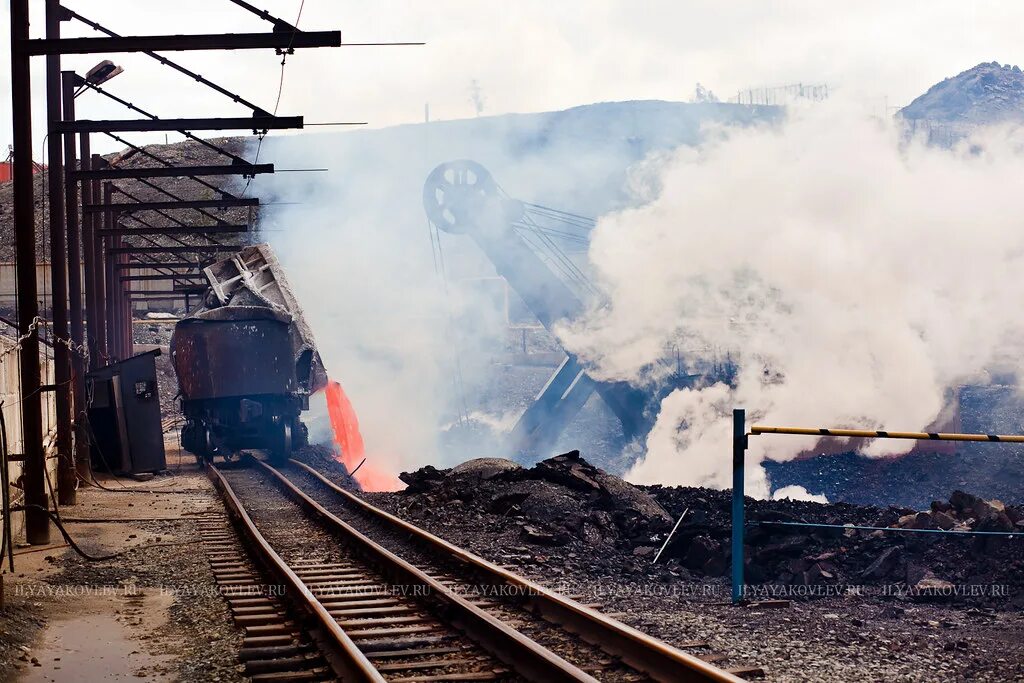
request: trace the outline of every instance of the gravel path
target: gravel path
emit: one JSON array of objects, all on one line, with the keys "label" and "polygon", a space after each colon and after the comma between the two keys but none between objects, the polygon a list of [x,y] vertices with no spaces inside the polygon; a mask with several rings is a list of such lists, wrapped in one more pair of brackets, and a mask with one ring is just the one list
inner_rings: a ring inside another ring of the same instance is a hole
[{"label": "gravel path", "polygon": [[[17,575],[5,577],[11,605],[0,616],[0,667],[9,672],[11,662],[18,663],[19,645],[35,646],[42,628],[51,619],[75,614],[75,600],[59,596],[86,592],[121,596],[139,593],[155,597],[162,606],[159,615],[125,607],[122,599],[111,599],[106,609],[132,627],[134,649],[153,656],[170,655],[171,660],[146,668],[145,674],[163,680],[232,682],[246,680],[240,675],[237,651],[242,635],[232,622],[225,603],[218,593],[194,520],[195,512],[224,509],[208,480],[193,465],[143,484],[128,480],[103,479],[109,491],[90,487],[79,491],[79,505],[63,509],[65,518],[78,520],[103,519],[103,523],[67,522],[69,531],[87,553],[102,554],[133,547],[139,548],[112,560],[89,563],[66,547],[17,558]],[[35,572],[27,559],[35,555],[48,567]],[[26,587],[32,587],[37,597],[25,597]],[[16,585],[23,586],[21,598],[13,591]]]}]

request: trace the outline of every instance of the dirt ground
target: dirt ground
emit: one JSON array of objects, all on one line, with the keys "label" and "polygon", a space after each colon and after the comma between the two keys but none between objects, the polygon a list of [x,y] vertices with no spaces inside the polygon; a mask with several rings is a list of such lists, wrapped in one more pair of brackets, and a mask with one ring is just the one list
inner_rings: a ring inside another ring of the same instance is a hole
[{"label": "dirt ground", "polygon": [[218,497],[189,454],[180,458],[175,444],[168,443],[168,472],[147,482],[96,475],[103,488],[84,487],[78,491],[78,504],[60,510],[68,531],[83,550],[96,556],[128,551],[114,559],[96,562],[85,560],[64,544],[57,529],[51,529],[52,546],[40,548],[17,548],[13,575],[3,568],[5,603],[0,615],[0,679],[23,683],[108,680],[179,681],[239,681],[237,650],[241,637],[216,589],[193,519],[198,512],[223,509]]}]

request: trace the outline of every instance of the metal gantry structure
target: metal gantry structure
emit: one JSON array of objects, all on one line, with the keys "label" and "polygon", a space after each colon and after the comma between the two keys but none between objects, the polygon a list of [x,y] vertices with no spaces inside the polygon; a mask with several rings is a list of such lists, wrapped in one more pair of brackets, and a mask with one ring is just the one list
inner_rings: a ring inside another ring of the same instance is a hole
[{"label": "metal gantry structure", "polygon": [[[219,253],[234,251],[239,245],[221,243],[211,235],[244,234],[250,226],[225,223],[207,209],[258,208],[260,200],[236,196],[204,178],[274,173],[274,164],[251,162],[189,132],[197,130],[250,130],[259,136],[273,129],[303,128],[301,116],[277,116],[165,57],[156,51],[273,49],[284,56],[300,48],[341,47],[341,31],[304,31],[241,0],[229,1],[273,24],[273,31],[262,33],[122,36],[52,0],[45,0],[45,38],[31,39],[29,33],[29,0],[11,0],[11,48],[14,210],[19,344],[20,400],[23,440],[26,540],[32,544],[48,544],[50,530],[43,441],[41,391],[55,391],[59,503],[74,504],[77,480],[91,477],[85,375],[88,370],[132,354],[132,304],[137,301],[186,297],[197,292],[199,266]],[[162,119],[99,87],[120,69],[105,61],[84,76],[61,69],[61,55],[123,53],[140,52],[252,110],[250,117]],[[37,257],[32,160],[32,114],[30,60],[36,56],[45,56],[48,149],[48,225],[51,254],[52,319],[46,323],[40,316],[36,278]],[[118,132],[175,131],[225,156],[226,164],[179,167],[118,137]],[[86,89],[100,92],[146,118],[123,120],[83,120],[76,117],[75,96]],[[122,167],[91,152],[91,134],[104,134],[131,147],[132,153],[157,165]],[[189,199],[175,195],[151,181],[168,177],[186,177],[215,192],[218,198]],[[40,375],[39,328],[47,324],[54,353],[54,384],[44,385]],[[61,38],[61,25],[75,20],[101,33],[103,37]],[[114,180],[131,180],[159,193],[161,200],[144,200],[115,185]],[[132,290],[132,282],[161,279],[172,284],[167,290]],[[214,222],[197,225],[181,221],[173,211],[196,211]],[[161,216],[167,225],[155,225],[138,214],[149,212]],[[179,238],[188,235],[204,242],[193,245]],[[152,273],[132,274],[141,268]]]}]

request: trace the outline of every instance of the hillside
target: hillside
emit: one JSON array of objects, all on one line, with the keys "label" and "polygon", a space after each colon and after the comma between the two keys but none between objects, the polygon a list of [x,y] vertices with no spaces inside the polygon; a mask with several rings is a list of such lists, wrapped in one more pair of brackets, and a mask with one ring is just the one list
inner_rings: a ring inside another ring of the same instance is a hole
[{"label": "hillside", "polygon": [[952,124],[985,125],[1012,120],[1024,120],[1024,74],[1018,66],[1002,65],[996,62],[981,64],[936,84],[900,111],[902,118],[909,121],[925,120]]}]

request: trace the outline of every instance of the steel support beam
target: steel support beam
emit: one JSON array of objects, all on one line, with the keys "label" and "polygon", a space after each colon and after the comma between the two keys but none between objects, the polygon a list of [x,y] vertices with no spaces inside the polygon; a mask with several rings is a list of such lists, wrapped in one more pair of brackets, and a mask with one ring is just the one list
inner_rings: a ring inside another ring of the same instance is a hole
[{"label": "steel support beam", "polygon": [[112,249],[111,253],[142,254],[166,253],[169,254],[185,254],[209,252],[235,252],[242,248],[242,245],[233,245],[217,244],[213,245],[154,246],[152,247],[128,246]]},{"label": "steel support beam", "polygon": [[[94,243],[94,225],[100,218],[83,213],[82,220],[82,244],[84,279],[84,298],[87,344],[90,358],[89,370],[98,368],[99,356],[96,334],[96,271]],[[90,134],[81,134],[80,139],[80,165],[82,169],[90,169],[93,159],[90,149]],[[82,201],[88,203],[99,198],[94,191],[96,183],[91,181],[83,181],[81,185]],[[74,181],[75,176],[74,172],[69,172],[69,178]]]},{"label": "steel support beam", "polygon": [[179,261],[161,262],[157,261],[151,262],[132,261],[116,265],[119,270],[147,269],[172,268],[195,268],[200,267],[198,264],[185,261]]},{"label": "steel support beam", "polygon": [[[108,353],[109,357],[108,362],[115,362],[121,359],[119,344],[119,316],[118,295],[120,284],[115,277],[114,256],[104,253],[106,283],[107,325]],[[104,249],[117,245],[113,237],[103,238]]]},{"label": "steel support beam", "polygon": [[140,281],[155,281],[178,280],[205,280],[205,276],[197,273],[193,274],[162,274],[127,275],[123,275],[119,278],[121,282]]},{"label": "steel support beam", "polygon": [[[122,214],[139,211],[173,209],[222,208],[249,207],[259,206],[259,198],[227,198],[225,199],[213,199],[145,202],[116,202],[111,205],[112,209]],[[96,213],[103,211],[103,204],[89,204],[83,206],[83,212],[88,213]]]},{"label": "steel support beam", "polygon": [[340,31],[299,31],[287,32],[220,34],[169,35],[82,38],[48,39],[21,40],[27,56],[54,54],[86,54],[161,51],[225,50],[242,49],[271,49],[286,50],[301,48],[338,47],[342,45]]},{"label": "steel support beam", "polygon": [[138,294],[132,295],[128,300],[133,303],[137,302],[156,301],[168,301],[187,300],[190,293],[185,292],[171,295],[162,294],[164,295],[140,296]]},{"label": "steel support beam", "polygon": [[[110,300],[112,296],[110,285],[112,281],[112,270],[109,266],[109,255],[106,249],[105,238],[100,237],[100,231],[95,231],[94,246],[96,252],[97,274],[97,310],[99,315],[97,327],[100,351],[105,364],[109,363],[111,354],[110,343]],[[109,182],[104,182],[102,188],[102,200],[104,204],[109,204],[112,198],[114,190],[113,184]],[[101,213],[102,219],[101,229],[110,229],[113,224],[113,215],[108,211]],[[95,154],[94,159],[99,157]]]},{"label": "steel support beam", "polygon": [[[68,171],[75,169],[77,164],[76,139],[74,135],[64,135],[63,139],[65,170],[65,199],[70,331],[72,341],[78,351],[71,353],[73,420],[75,463],[78,476],[87,481],[91,476],[90,447],[86,419],[85,360],[80,352],[84,345],[82,262],[79,217],[79,184],[72,179]],[[63,71],[62,75],[62,103],[64,120],[75,120],[74,94],[75,88],[74,71]]]},{"label": "steel support beam", "polygon": [[[118,273],[117,266],[127,260],[127,255],[119,254],[116,258],[112,274],[117,282],[118,286],[120,313],[120,324],[122,344],[122,358],[127,358],[133,356],[133,341],[132,310],[126,284],[117,280]],[[121,238],[117,237],[117,244],[121,246]]]},{"label": "steel support beam", "polygon": [[732,549],[731,566],[731,598],[733,603],[738,603],[745,597],[744,562],[744,511],[745,453],[748,445],[745,424],[745,409],[733,409],[733,440],[732,471],[733,477],[731,523],[731,545]]},{"label": "steel support beam", "polygon": [[[77,478],[72,447],[71,367],[70,362],[68,308],[68,268],[64,195],[63,148],[54,128],[62,122],[60,55],[47,55],[45,69],[47,128],[50,141],[47,158],[47,170],[51,259],[51,315],[54,363],[55,417],[56,421],[55,444],[57,456],[57,494],[59,505],[71,505],[76,503]],[[58,0],[45,0],[45,30],[48,38],[60,38],[60,11]]]},{"label": "steel support beam", "polygon": [[31,545],[49,544],[50,526],[45,481],[45,458],[42,443],[42,424],[40,384],[39,337],[36,327],[38,312],[36,269],[36,242],[33,180],[30,53],[26,49],[29,36],[29,0],[10,0],[12,129],[13,153],[13,212],[15,236],[18,330],[21,337],[19,357],[20,382],[19,397],[22,424],[24,463],[24,490],[26,507],[26,539]]},{"label": "steel support beam", "polygon": [[[104,329],[102,313],[103,309],[103,290],[104,286],[102,256],[100,246],[101,242],[97,236],[97,231],[105,226],[103,213],[93,217],[91,222],[90,239],[85,248],[92,252],[93,270],[93,298],[95,330],[94,332],[97,352],[96,357],[96,367],[103,366],[103,348],[100,344]],[[102,202],[103,192],[102,183],[98,180],[87,181],[92,187],[92,201]],[[99,154],[93,154],[90,161],[90,168],[100,168],[106,163]]]},{"label": "steel support beam", "polygon": [[177,294],[183,296],[186,294],[194,294],[204,292],[207,290],[206,286],[193,288],[190,287],[161,290],[126,290],[130,296],[147,295],[160,296]]},{"label": "steel support beam", "polygon": [[[130,296],[124,283],[120,283],[121,287],[120,298],[123,315],[122,324],[122,332],[124,339],[124,351],[125,357],[131,357],[134,353],[134,336],[133,315],[133,308],[130,301]],[[124,254],[117,255],[117,266],[121,265],[128,260],[128,255]],[[114,272],[116,277],[119,273],[116,266]]]},{"label": "steel support beam", "polygon": [[60,124],[56,132],[63,133],[100,132],[139,132],[193,130],[240,130],[303,129],[303,117],[299,116],[278,117],[274,116],[254,116],[250,117],[157,119],[87,120],[81,119]]},{"label": "steel support beam", "polygon": [[246,225],[217,224],[219,225],[197,226],[144,227],[138,228],[119,227],[100,230],[100,235],[105,237],[115,235],[180,235],[235,234],[249,232],[250,227]]},{"label": "steel support beam", "polygon": [[[118,255],[106,255],[108,281],[109,321],[109,331],[108,335],[111,359],[113,362],[125,358],[124,329],[124,285],[118,280],[117,275],[116,264],[126,256],[118,253]],[[120,237],[116,235],[109,235],[103,239],[112,247],[120,246]],[[111,223],[116,223],[116,218],[112,213]]]},{"label": "steel support beam", "polygon": [[247,165],[236,164],[234,165],[207,165],[175,167],[141,168],[124,169],[112,168],[101,168],[94,170],[78,171],[73,174],[76,180],[111,180],[168,177],[241,175],[245,176],[259,174],[274,173],[274,164],[257,164]]}]

